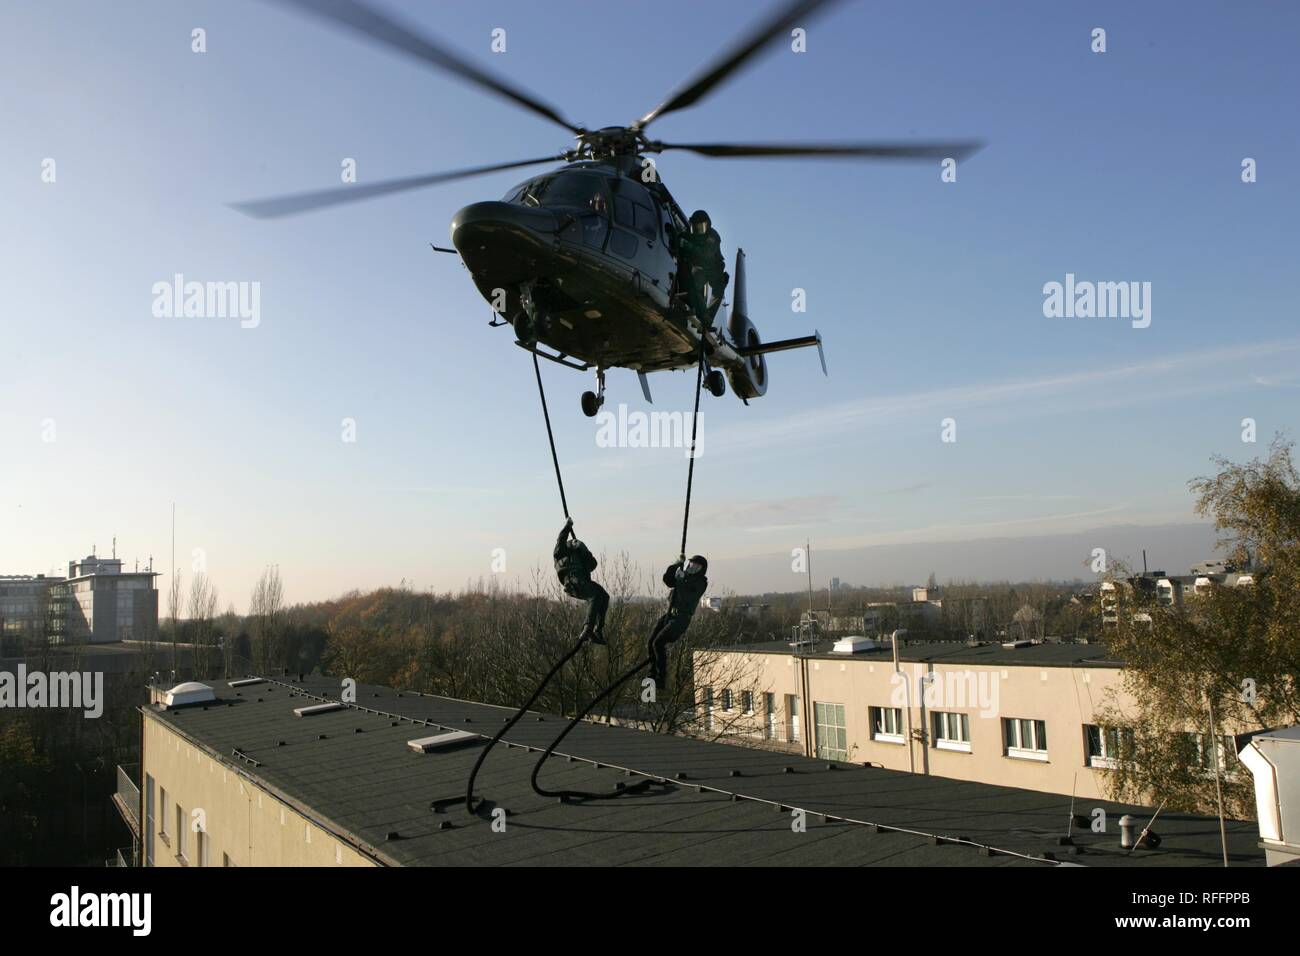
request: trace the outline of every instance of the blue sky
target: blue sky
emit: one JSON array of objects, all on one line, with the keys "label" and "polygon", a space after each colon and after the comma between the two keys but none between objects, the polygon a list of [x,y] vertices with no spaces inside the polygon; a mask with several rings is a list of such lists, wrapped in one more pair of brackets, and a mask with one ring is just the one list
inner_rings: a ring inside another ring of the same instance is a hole
[{"label": "blue sky", "polygon": [[[1241,460],[1262,452],[1274,431],[1294,430],[1300,393],[1294,115],[1300,10],[1289,3],[849,3],[809,25],[807,54],[779,46],[703,103],[651,127],[664,140],[984,138],[989,145],[945,185],[932,164],[713,160],[666,153],[658,168],[683,207],[710,209],[731,261],[738,243],[747,251],[750,313],[767,339],[820,329],[828,345],[829,379],[806,351],[773,356],[768,396],[749,405],[706,397],[691,539],[721,589],[794,588],[788,552],[807,537],[823,552],[817,574],[859,580],[854,549],[927,544],[938,576],[1002,577],[1005,539],[1150,526],[1153,552],[1167,527],[1194,521],[1185,483],[1220,453]],[[456,259],[431,254],[459,206],[500,195],[524,176],[510,172],[283,221],[252,221],[226,207],[234,201],[337,184],[341,159],[355,157],[361,181],[547,154],[570,145],[561,129],[445,77],[269,3],[8,2],[0,10],[7,51],[0,69],[3,331],[0,335],[0,573],[51,570],[118,535],[120,556],[169,564],[171,501],[177,502],[177,562],[188,572],[199,548],[216,585],[241,609],[262,565],[278,562],[292,601],[406,580],[443,589],[489,574],[492,549],[504,547],[512,580],[545,562],[560,516],[530,363],[504,330],[487,329],[488,311]],[[655,104],[756,16],[753,4],[518,2],[385,4],[590,127],[628,122]],[[578,529],[593,545],[656,566],[676,553],[686,463],[680,451],[598,447],[575,401],[588,376],[544,369]],[[153,317],[151,287],[179,272],[191,279],[261,283],[261,322]],[[1043,283],[1079,279],[1151,282],[1152,323],[1043,317]],[[653,376],[656,409],[689,409],[694,376]],[[613,370],[607,407],[645,408],[632,372]],[[988,538],[987,560],[947,565],[945,543]],[[1069,553],[1043,574],[1066,574],[1087,556]],[[1258,160],[1259,182],[1240,182],[1242,158]],[[1256,419],[1260,444],[1240,441],[1244,417]],[[1107,53],[1089,51],[1092,28],[1107,29]],[[192,28],[206,29],[208,53],[190,52]],[[957,420],[957,442],[940,442],[940,419]],[[794,287],[807,289],[808,313],[791,313]],[[507,30],[507,53],[489,52],[495,27]],[[357,442],[340,441],[342,419],[357,421]],[[41,182],[43,159],[56,159],[57,182]]]}]

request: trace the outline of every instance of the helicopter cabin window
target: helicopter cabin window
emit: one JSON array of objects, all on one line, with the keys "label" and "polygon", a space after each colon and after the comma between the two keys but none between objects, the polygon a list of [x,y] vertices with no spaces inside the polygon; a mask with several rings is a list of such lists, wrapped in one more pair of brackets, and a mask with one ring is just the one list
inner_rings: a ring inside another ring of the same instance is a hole
[{"label": "helicopter cabin window", "polygon": [[568,173],[554,177],[549,180],[545,191],[538,194],[541,204],[549,207],[558,206],[582,209],[602,215],[607,215],[607,202],[604,185],[600,177],[583,173]]},{"label": "helicopter cabin window", "polygon": [[655,214],[650,208],[635,203],[635,228],[642,236],[652,239],[657,237],[658,229]]},{"label": "helicopter cabin window", "polygon": [[521,193],[518,201],[526,205],[535,207],[541,205],[540,198],[544,193],[550,180],[546,178],[532,181],[526,185]]},{"label": "helicopter cabin window", "polygon": [[616,224],[628,229],[634,228],[635,223],[634,204],[628,199],[622,196],[616,196],[614,200],[614,215]]},{"label": "helicopter cabin window", "polygon": [[616,224],[632,230],[649,239],[657,238],[659,229],[654,204],[648,192],[639,184],[626,180],[618,182],[618,194],[615,198],[615,220]]}]

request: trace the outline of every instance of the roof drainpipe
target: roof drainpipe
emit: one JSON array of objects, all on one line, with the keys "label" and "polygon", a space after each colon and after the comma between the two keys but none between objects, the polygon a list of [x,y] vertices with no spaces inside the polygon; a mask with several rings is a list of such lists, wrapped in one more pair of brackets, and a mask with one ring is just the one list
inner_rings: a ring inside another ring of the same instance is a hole
[{"label": "roof drainpipe", "polygon": [[808,670],[808,660],[807,656],[800,656],[801,670],[801,682],[800,691],[802,699],[801,704],[801,721],[803,725],[804,746],[805,756],[811,759],[815,756],[814,743],[812,739],[812,727],[810,709],[810,686]]},{"label": "roof drainpipe", "polygon": [[[914,742],[912,736],[912,711],[910,695],[910,681],[903,675],[906,699],[906,736],[909,758],[910,772],[916,773],[915,762]],[[893,661],[895,674],[901,674],[899,655],[899,636],[907,634],[905,629],[895,629],[891,635]]]}]

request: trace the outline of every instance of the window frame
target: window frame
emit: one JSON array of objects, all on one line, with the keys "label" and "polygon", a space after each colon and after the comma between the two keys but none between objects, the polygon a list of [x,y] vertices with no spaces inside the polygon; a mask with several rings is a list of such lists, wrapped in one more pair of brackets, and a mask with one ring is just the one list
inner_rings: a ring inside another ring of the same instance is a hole
[{"label": "window frame", "polygon": [[[841,703],[821,701],[814,701],[814,742],[817,759],[847,762],[849,751],[847,732],[847,707]],[[825,738],[833,734],[835,738],[835,746],[828,745]],[[837,718],[837,722],[833,723],[822,718],[830,716]]]},{"label": "window frame", "polygon": [[[1003,738],[1004,756],[1013,759],[1021,759],[1047,763],[1049,757],[1045,719],[1017,718],[1005,717],[1003,721]],[[1030,732],[1031,745],[1027,747],[1024,733],[1027,728]]]},{"label": "window frame", "polygon": [[[905,744],[904,722],[902,708],[894,707],[870,706],[868,714],[872,741],[897,745]],[[893,715],[894,730],[888,730],[889,720],[877,720],[886,715]]]},{"label": "window frame", "polygon": [[[936,749],[968,753],[972,752],[969,722],[969,715],[963,712],[953,711],[933,711],[932,718],[933,747]],[[960,736],[948,736],[949,732],[955,729]]]}]

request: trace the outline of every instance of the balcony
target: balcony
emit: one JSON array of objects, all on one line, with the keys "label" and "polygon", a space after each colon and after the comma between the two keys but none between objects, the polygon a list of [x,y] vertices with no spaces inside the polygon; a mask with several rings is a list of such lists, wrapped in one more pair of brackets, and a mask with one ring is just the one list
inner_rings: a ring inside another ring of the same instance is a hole
[{"label": "balcony", "polygon": [[140,817],[140,790],[138,782],[140,771],[140,764],[129,764],[117,766],[117,787],[111,799],[124,820],[138,840],[141,834]]}]

